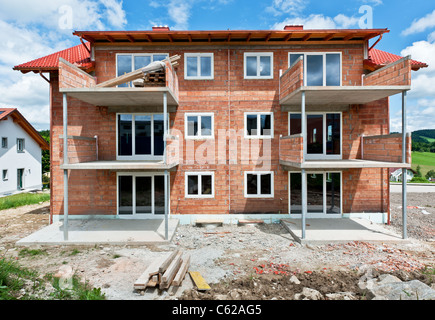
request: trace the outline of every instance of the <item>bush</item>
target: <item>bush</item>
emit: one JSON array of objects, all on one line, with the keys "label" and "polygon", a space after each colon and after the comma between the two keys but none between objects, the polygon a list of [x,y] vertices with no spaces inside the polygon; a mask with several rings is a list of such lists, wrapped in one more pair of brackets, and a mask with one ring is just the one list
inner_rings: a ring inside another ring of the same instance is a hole
[{"label": "bush", "polygon": [[424,178],[423,177],[419,177],[417,176],[418,177],[414,177],[409,181],[412,182],[426,182],[428,181]]}]

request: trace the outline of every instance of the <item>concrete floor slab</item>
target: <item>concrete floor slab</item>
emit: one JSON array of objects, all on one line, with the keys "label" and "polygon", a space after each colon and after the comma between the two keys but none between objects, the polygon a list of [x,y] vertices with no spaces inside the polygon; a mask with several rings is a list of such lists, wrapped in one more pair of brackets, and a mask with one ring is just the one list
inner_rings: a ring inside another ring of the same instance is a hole
[{"label": "concrete floor slab", "polygon": [[352,241],[383,242],[403,242],[401,235],[396,234],[385,228],[380,224],[377,224],[365,219],[357,218],[352,218],[346,219],[306,219],[305,239],[302,239],[301,220],[297,219],[282,219],[281,223],[291,234],[296,241],[302,243],[344,243]]},{"label": "concrete floor slab", "polygon": [[161,244],[169,243],[174,235],[180,220],[172,218],[168,220],[168,240],[165,240],[165,219],[124,220],[120,219],[74,220],[69,220],[68,225],[68,240],[64,241],[63,222],[59,221],[41,229],[34,233],[18,241],[16,245],[28,246],[35,245],[87,245],[104,244],[121,245],[128,244],[132,245]]}]

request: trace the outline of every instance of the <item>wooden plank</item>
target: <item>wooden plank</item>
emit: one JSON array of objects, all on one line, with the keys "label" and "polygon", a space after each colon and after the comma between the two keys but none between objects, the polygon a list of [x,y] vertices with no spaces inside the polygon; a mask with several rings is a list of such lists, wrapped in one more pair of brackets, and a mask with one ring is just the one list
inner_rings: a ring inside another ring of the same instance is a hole
[{"label": "wooden plank", "polygon": [[182,262],[181,258],[182,254],[182,252],[178,250],[178,252],[167,269],[164,273],[161,279],[161,284],[164,283],[164,284],[169,286],[172,281],[174,278]]},{"label": "wooden plank", "polygon": [[157,274],[158,275],[153,275],[150,279],[147,285],[145,286],[148,287],[156,287],[159,282],[159,275]]},{"label": "wooden plank", "polygon": [[199,272],[195,271],[193,271],[189,272],[189,273],[198,290],[210,290],[211,288],[206,282]]},{"label": "wooden plank", "polygon": [[183,257],[183,261],[172,283],[172,285],[176,286],[180,286],[186,274],[190,264],[190,255],[187,254],[186,257]]},{"label": "wooden plank", "polygon": [[174,251],[173,251],[163,262],[160,267],[159,266],[158,272],[163,274],[169,266],[174,258],[179,252],[180,250],[178,249]]},{"label": "wooden plank", "polygon": [[150,277],[158,273],[162,262],[161,258],[153,261],[142,274],[136,281],[134,284],[134,288],[137,289],[145,289],[149,281]]}]

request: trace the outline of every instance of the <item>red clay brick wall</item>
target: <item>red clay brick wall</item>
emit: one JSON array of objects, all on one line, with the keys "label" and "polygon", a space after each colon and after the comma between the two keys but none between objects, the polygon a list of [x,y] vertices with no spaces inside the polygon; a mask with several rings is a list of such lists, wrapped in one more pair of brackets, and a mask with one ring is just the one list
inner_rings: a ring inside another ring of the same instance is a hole
[{"label": "red clay brick wall", "polygon": [[364,79],[364,85],[367,86],[395,85],[411,85],[411,61],[410,57],[406,57],[401,59],[394,63],[388,65],[365,76]]},{"label": "red clay brick wall", "polygon": [[303,163],[303,137],[299,134],[297,135],[288,136],[280,138],[280,160],[296,163]]},{"label": "red clay brick wall", "polygon": [[[69,170],[69,214],[73,215],[80,214],[116,214],[116,174],[107,170]],[[116,132],[115,115],[107,112],[107,108],[100,108],[92,106],[75,99],[68,98],[68,135],[91,137],[98,136],[99,160],[115,160],[116,140]],[[51,215],[63,214],[63,171],[59,167],[63,160],[63,140],[58,138],[63,134],[62,94],[59,92],[57,72],[50,74],[51,87],[50,91],[51,101],[51,141],[50,145],[51,159]],[[74,143],[74,139],[68,143],[71,147]],[[72,152],[70,157],[76,157]]]},{"label": "red clay brick wall", "polygon": [[90,75],[65,60],[60,57],[59,64],[59,86],[62,88],[71,88],[88,87],[95,86],[95,79]]},{"label": "red clay brick wall", "polygon": [[[76,163],[92,161],[97,161],[97,149],[96,142],[91,140],[73,139],[68,139],[68,163]],[[61,162],[63,165],[63,148],[64,150],[63,142],[63,138],[59,138],[60,155]]]},{"label": "red clay brick wall", "polygon": [[286,70],[283,74],[280,79],[280,99],[282,99],[292,92],[304,85],[304,77],[303,79],[304,71],[304,60],[301,59],[295,63],[292,67]]},{"label": "red clay brick wall", "polygon": [[360,169],[350,169],[344,170],[342,174],[343,206],[343,213],[361,213],[365,212],[369,213],[374,212],[387,212],[389,207],[389,176],[388,169],[380,168],[364,168]]},{"label": "red clay brick wall", "polygon": [[342,121],[343,125],[342,136],[343,159],[361,159],[361,135],[367,136],[376,135],[384,135],[389,134],[389,102],[387,98],[364,105],[351,105],[349,111],[342,112]]},{"label": "red clay brick wall", "polygon": [[[376,136],[372,136],[364,137],[363,140],[364,144],[363,149],[363,159],[367,160],[386,161],[402,163],[402,134],[392,134],[390,135]],[[410,164],[411,158],[411,137],[408,135],[406,139],[406,162]]]}]

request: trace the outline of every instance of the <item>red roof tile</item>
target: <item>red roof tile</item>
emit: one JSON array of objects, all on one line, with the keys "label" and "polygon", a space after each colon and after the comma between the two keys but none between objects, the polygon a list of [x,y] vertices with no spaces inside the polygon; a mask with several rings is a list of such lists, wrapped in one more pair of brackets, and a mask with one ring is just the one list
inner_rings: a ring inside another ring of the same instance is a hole
[{"label": "red roof tile", "polygon": [[[90,59],[90,54],[82,44],[76,46],[48,55],[44,57],[33,60],[32,61],[15,66],[13,69],[22,71],[23,73],[31,71],[35,72],[40,71],[57,70],[58,66],[59,58],[60,57],[77,66],[86,69],[92,67],[92,63]],[[90,47],[89,42],[84,43],[89,50]]]},{"label": "red roof tile", "polygon": [[[394,62],[403,58],[404,57],[387,52],[377,49],[374,48],[369,51],[369,59],[370,64],[374,64],[376,66],[381,67]],[[411,60],[411,65],[413,70],[417,70],[421,68],[427,67],[429,66],[425,63],[414,60]]]}]

